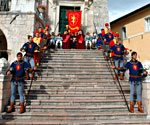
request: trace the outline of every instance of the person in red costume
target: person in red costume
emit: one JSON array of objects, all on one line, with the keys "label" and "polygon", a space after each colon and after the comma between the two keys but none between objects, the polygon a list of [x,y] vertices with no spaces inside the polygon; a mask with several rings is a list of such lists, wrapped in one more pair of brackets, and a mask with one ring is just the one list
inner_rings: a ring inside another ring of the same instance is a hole
[{"label": "person in red costume", "polygon": [[102,35],[104,38],[104,35],[108,33],[109,27],[109,23],[106,23],[105,26],[106,28],[102,31]]},{"label": "person in red costume", "polygon": [[82,31],[83,30],[80,30],[78,35],[77,38],[77,44],[76,48],[79,49],[85,49],[85,46],[84,35]]},{"label": "person in red costume", "polygon": [[[42,37],[41,39],[39,31],[35,31],[35,37],[33,38],[33,42],[36,43],[40,48],[40,44],[42,41]],[[35,50],[33,55],[35,64],[38,66],[39,66],[40,58],[40,51],[39,50]]]},{"label": "person in red costume", "polygon": [[49,29],[50,31],[50,26],[49,25],[45,25],[45,27],[44,31],[43,31],[45,35],[47,38],[48,40],[50,38],[50,34]]},{"label": "person in red costume", "polygon": [[70,36],[68,32],[66,31],[65,30],[63,36],[62,34],[63,42],[63,49],[70,49]]},{"label": "person in red costume", "polygon": [[115,45],[116,44],[119,37],[119,33],[115,33],[114,38],[115,39],[111,40],[109,46],[111,47]]}]

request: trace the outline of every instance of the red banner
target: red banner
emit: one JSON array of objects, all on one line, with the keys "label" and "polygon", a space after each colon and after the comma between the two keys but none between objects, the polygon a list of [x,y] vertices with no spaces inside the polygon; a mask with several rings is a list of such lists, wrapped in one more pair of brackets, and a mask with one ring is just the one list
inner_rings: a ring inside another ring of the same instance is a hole
[{"label": "red banner", "polygon": [[80,30],[81,26],[81,17],[82,11],[78,12],[78,11],[73,12],[72,10],[71,12],[67,11],[68,21],[70,28],[70,32],[78,32]]}]

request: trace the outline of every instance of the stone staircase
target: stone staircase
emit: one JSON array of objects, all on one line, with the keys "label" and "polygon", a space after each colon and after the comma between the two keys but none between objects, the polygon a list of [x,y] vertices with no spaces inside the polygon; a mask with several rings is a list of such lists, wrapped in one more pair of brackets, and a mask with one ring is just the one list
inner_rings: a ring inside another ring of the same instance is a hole
[{"label": "stone staircase", "polygon": [[[0,124],[39,124],[43,125],[44,124],[53,125],[57,124],[66,125],[90,125],[111,124],[109,125],[124,124],[150,124],[150,120],[146,119],[146,113],[137,113],[137,104],[135,107],[135,113],[129,113],[125,104],[124,100],[117,82],[113,80],[113,77],[103,56],[101,51],[95,50],[64,50],[52,51],[52,50],[44,55],[42,59],[41,63],[36,74],[37,80],[33,81],[30,93],[28,99],[29,103],[26,107],[26,112],[22,114],[19,114],[19,98],[17,94],[16,106],[15,104],[16,111],[12,113],[8,114],[4,112],[2,115],[3,120],[0,121]],[[129,102],[129,85],[127,81],[121,83],[127,99]],[[26,98],[30,85],[31,81],[29,79],[25,84],[25,96]],[[10,107],[7,105],[6,110]]]}]

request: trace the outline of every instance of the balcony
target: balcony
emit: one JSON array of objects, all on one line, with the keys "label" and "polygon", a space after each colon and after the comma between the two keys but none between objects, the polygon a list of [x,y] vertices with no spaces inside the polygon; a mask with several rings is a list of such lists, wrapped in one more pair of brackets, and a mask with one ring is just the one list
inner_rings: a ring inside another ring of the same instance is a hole
[{"label": "balcony", "polygon": [[0,11],[9,11],[10,10],[10,6],[11,0],[0,0]]}]

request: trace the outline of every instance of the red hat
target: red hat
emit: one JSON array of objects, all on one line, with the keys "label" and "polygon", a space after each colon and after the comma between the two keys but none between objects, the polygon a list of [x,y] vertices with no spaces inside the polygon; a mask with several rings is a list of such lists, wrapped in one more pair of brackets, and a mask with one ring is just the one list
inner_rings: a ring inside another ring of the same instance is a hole
[{"label": "red hat", "polygon": [[109,26],[109,23],[105,23],[105,26]]},{"label": "red hat", "polygon": [[115,33],[114,37],[119,37],[119,33]]},{"label": "red hat", "polygon": [[44,30],[44,29],[42,29],[41,31],[43,34]]},{"label": "red hat", "polygon": [[44,26],[48,28],[49,28],[49,25]]},{"label": "red hat", "polygon": [[35,34],[39,33],[39,31],[35,31]]}]

